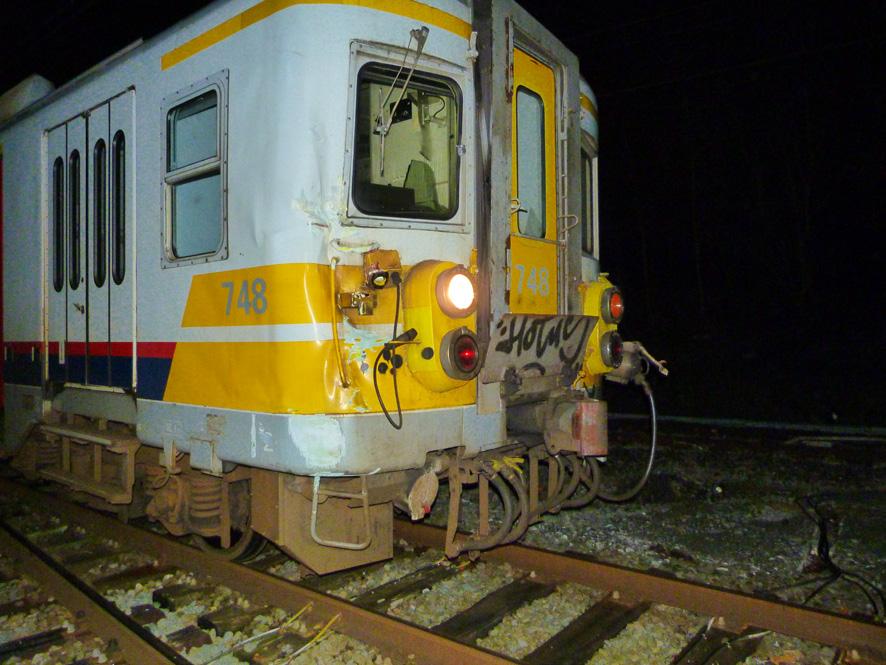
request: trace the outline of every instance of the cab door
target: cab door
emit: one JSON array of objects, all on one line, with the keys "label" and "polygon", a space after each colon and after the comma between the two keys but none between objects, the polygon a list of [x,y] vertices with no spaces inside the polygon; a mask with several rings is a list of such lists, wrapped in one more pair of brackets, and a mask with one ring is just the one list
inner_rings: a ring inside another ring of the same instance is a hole
[{"label": "cab door", "polygon": [[514,95],[512,105],[512,167],[511,216],[508,267],[508,303],[511,313],[556,315],[559,311],[557,222],[555,76],[551,68],[519,48],[513,48]]}]

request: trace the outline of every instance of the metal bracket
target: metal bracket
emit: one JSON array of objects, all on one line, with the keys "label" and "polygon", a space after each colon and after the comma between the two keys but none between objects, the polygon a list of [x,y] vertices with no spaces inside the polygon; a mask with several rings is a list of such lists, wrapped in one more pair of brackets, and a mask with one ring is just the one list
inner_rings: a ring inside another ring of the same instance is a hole
[{"label": "metal bracket", "polygon": [[[319,545],[351,550],[364,550],[371,544],[372,538],[368,494],[367,478],[364,474],[361,478],[361,491],[358,493],[321,489],[321,476],[314,476],[312,498],[310,530],[312,539]],[[321,494],[324,498],[329,497],[361,500],[365,526],[366,536],[365,540],[355,543],[336,541],[323,539],[317,532],[317,520],[319,501]]]}]

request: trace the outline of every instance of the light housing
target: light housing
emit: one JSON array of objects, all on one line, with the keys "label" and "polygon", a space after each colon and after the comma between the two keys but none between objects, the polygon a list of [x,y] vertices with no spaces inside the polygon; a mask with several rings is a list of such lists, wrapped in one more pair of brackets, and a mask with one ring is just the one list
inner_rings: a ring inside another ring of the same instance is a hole
[{"label": "light housing", "polygon": [[482,354],[476,334],[464,326],[450,331],[442,338],[439,357],[445,373],[451,378],[464,381],[472,379],[479,374],[482,364]]},{"label": "light housing", "polygon": [[608,367],[617,368],[621,365],[623,359],[624,347],[621,336],[616,331],[608,331],[600,338],[600,351],[602,360]]},{"label": "light housing", "polygon": [[436,297],[438,305],[445,314],[451,318],[463,318],[468,316],[476,310],[476,289],[473,278],[469,271],[462,266],[455,266],[439,274],[436,284]]},{"label": "light housing", "polygon": [[610,324],[617,324],[622,320],[624,312],[624,302],[623,297],[619,289],[614,286],[605,290],[602,295],[601,302],[601,314],[604,321]]}]

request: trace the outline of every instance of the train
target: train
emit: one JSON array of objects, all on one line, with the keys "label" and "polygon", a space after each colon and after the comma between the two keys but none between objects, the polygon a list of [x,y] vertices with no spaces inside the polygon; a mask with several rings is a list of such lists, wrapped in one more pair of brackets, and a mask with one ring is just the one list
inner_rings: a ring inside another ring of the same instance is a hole
[{"label": "train", "polygon": [[[609,453],[603,378],[641,382],[648,353],[617,333],[625,310],[622,293],[599,268],[597,99],[580,74],[577,56],[513,0],[257,0],[219,0],[146,42],[137,42],[57,89],[35,76],[0,97],[3,251],[4,455],[26,478],[54,483],[73,498],[126,519],[145,516],[221,555],[243,558],[269,539],[319,575],[392,557],[394,511],[424,520],[444,486],[450,491],[446,554],[489,548],[521,537],[543,514],[588,503],[600,494],[600,460]],[[459,536],[461,488],[475,483],[480,488],[480,520],[474,532]]]}]

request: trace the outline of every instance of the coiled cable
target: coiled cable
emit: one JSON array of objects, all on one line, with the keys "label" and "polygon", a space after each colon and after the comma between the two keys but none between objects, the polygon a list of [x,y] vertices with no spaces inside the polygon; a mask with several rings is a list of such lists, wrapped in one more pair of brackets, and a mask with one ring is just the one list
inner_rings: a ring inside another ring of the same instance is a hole
[{"label": "coiled cable", "polygon": [[639,382],[647,398],[650,413],[651,425],[651,438],[649,455],[647,464],[644,473],[636,484],[626,491],[615,493],[604,491],[601,487],[597,494],[603,500],[609,502],[618,503],[627,501],[633,498],[640,492],[647,482],[652,470],[655,456],[657,439],[657,419],[655,403],[651,388],[643,375],[640,375]]}]

